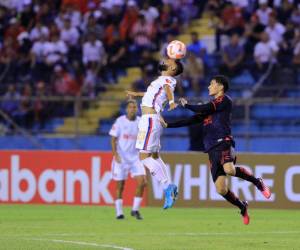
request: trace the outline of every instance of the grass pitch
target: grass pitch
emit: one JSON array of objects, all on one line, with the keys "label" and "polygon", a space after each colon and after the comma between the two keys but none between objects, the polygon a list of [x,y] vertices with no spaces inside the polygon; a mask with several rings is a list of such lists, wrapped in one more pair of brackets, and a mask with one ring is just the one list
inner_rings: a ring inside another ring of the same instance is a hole
[{"label": "grass pitch", "polygon": [[105,249],[110,250],[114,249],[139,250],[170,250],[231,249],[273,249],[296,250],[300,249],[300,211],[290,210],[266,210],[250,209],[251,223],[247,226],[243,225],[237,209],[205,209],[175,208],[165,211],[160,208],[145,208],[141,210],[144,220],[139,221],[129,215],[131,209],[125,209],[126,220],[116,221],[113,207],[80,206],[50,206],[28,205],[0,205],[0,249],[20,249],[24,250],[49,249]]}]

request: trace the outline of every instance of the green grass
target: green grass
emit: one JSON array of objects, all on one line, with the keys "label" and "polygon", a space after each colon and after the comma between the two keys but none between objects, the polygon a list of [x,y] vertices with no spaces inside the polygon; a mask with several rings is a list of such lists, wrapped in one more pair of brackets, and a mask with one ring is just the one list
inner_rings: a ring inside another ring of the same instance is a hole
[{"label": "green grass", "polygon": [[129,216],[130,209],[126,209],[126,219],[122,221],[116,221],[113,207],[80,206],[49,206],[27,205],[0,205],[0,249],[20,249],[25,250],[50,249],[122,249],[126,247],[135,250],[172,250],[212,249],[216,250],[223,249],[286,249],[300,249],[300,211],[290,210],[264,210],[254,209],[250,210],[251,222],[247,227],[243,225],[240,216],[235,208],[229,209],[205,209],[175,208],[165,211],[159,208],[145,208],[141,210],[144,217],[144,221],[138,221]]}]

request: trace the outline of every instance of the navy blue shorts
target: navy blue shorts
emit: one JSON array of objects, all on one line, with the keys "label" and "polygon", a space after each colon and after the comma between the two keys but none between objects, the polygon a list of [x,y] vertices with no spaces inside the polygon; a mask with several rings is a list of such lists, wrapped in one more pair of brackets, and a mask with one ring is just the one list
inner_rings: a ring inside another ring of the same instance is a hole
[{"label": "navy blue shorts", "polygon": [[217,178],[220,176],[226,176],[223,166],[225,163],[232,162],[235,164],[236,160],[236,158],[234,148],[231,141],[224,141],[213,148],[208,152],[210,164],[211,174],[214,182],[216,182]]}]

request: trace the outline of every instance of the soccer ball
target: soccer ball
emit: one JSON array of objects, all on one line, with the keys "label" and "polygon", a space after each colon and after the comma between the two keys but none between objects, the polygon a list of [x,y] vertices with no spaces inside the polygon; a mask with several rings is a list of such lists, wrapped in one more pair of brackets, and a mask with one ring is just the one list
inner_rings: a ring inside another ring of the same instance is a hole
[{"label": "soccer ball", "polygon": [[181,59],[185,57],[186,53],[186,45],[182,42],[178,40],[174,40],[170,42],[167,47],[167,54],[169,58],[174,59]]}]

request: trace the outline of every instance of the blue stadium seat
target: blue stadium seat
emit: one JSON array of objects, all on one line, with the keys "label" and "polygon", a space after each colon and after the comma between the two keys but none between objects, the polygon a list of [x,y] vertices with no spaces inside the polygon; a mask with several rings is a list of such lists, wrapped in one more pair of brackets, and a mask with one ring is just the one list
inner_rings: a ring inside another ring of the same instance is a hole
[{"label": "blue stadium seat", "polygon": [[239,75],[231,79],[231,83],[234,85],[242,85],[246,87],[248,87],[255,84],[255,80],[248,70],[243,71],[240,75]]},{"label": "blue stadium seat", "polygon": [[292,105],[266,104],[262,104],[260,105],[256,105],[251,108],[251,117],[257,119],[296,119],[294,118],[300,119],[300,106],[298,105]]}]

